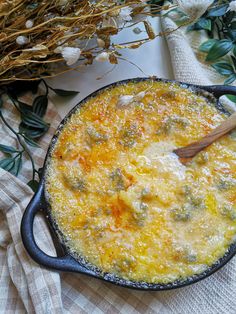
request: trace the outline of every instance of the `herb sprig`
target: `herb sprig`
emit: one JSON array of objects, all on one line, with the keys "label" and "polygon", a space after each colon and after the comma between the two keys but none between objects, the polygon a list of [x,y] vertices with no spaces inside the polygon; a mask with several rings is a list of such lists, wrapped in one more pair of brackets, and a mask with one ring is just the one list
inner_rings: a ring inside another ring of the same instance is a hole
[{"label": "herb sprig", "polygon": [[[187,31],[205,31],[209,38],[199,46],[199,50],[205,54],[205,61],[211,65],[218,73],[225,77],[224,84],[228,85],[233,83],[236,79],[236,1],[220,0],[215,0],[211,6],[193,23],[187,27]],[[181,6],[168,11],[163,16],[169,16],[172,12],[178,15],[173,19],[179,27],[184,25],[189,20],[189,16],[186,12],[186,7],[184,10]],[[236,103],[236,96],[226,95],[230,100]],[[173,3],[171,0],[168,2]]]},{"label": "herb sprig", "polygon": [[[20,81],[6,86],[2,86],[0,90],[0,119],[2,122],[16,138],[18,144],[15,147],[6,145],[0,143],[0,151],[5,155],[0,161],[0,167],[16,176],[20,173],[23,162],[23,156],[27,156],[31,162],[32,172],[32,179],[27,183],[33,190],[37,190],[41,172],[40,169],[36,169],[35,163],[29,146],[35,147],[39,147],[38,140],[48,131],[50,124],[43,119],[47,111],[48,103],[48,97],[49,89],[59,96],[74,96],[79,92],[59,89],[55,89],[50,86],[43,80],[39,80],[37,81],[27,82],[27,83]],[[15,107],[19,114],[21,119],[18,130],[14,129],[7,120],[3,113],[3,96],[5,95],[10,99],[10,103]],[[19,97],[29,89],[33,94],[36,94],[40,83],[44,84],[45,94],[35,97],[31,106],[21,101]]]},{"label": "herb sprig", "polygon": [[[219,1],[215,1],[214,6],[208,9],[197,22],[192,25],[188,27],[188,31],[200,31],[205,30],[209,36],[209,40],[202,43],[199,48],[200,51],[206,54],[205,60],[210,63],[213,68],[220,74],[225,77],[224,84],[228,85],[233,83],[236,79],[236,12],[231,10],[230,9],[230,1]],[[236,102],[236,96],[229,96],[230,100]]]}]

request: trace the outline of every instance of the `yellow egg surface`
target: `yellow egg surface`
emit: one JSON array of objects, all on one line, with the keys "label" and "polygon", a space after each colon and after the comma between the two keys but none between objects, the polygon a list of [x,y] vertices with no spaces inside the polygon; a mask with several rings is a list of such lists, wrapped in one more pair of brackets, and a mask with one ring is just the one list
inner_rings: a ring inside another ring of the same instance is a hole
[{"label": "yellow egg surface", "polygon": [[63,128],[53,149],[51,159],[47,168],[46,189],[52,211],[52,215],[72,249],[102,271],[114,274],[121,278],[150,283],[169,283],[203,272],[225,254],[230,244],[234,242],[236,234],[236,132],[232,132],[214,143],[191,160],[184,166],[173,152],[175,148],[184,146],[201,138],[222,122],[228,116],[219,112],[208,98],[176,84],[150,81],[131,82],[106,89],[91,98],[70,117]]}]

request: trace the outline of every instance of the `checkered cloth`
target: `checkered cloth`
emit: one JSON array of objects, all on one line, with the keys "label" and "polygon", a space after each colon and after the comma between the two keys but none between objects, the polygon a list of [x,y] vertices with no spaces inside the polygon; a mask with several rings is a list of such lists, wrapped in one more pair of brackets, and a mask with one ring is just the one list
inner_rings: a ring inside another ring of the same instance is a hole
[{"label": "checkered cloth", "polygon": [[[125,314],[132,313],[161,313],[162,305],[158,298],[158,294],[154,292],[144,292],[125,289],[81,274],[59,273],[47,270],[34,262],[28,255],[24,248],[20,234],[20,226],[22,215],[33,194],[32,190],[26,184],[31,178],[31,168],[29,160],[25,160],[19,179],[0,168],[0,313],[36,313],[40,314],[67,313],[113,313],[121,313]],[[38,168],[42,166],[45,154],[52,135],[61,119],[55,110],[53,104],[49,101],[49,108],[47,113],[46,120],[51,122],[51,127],[48,133],[39,141],[41,148],[33,148],[32,152]],[[42,250],[50,255],[55,256],[55,251],[48,228],[42,216],[38,215],[35,220],[34,229],[36,241]],[[3,113],[12,127],[17,129],[18,121],[18,115],[14,108],[9,102],[5,100]],[[15,138],[1,123],[0,138],[3,144],[16,146]],[[24,102],[30,101],[30,95],[24,97]]]},{"label": "checkered cloth", "polygon": [[[0,168],[0,313],[37,313],[41,314],[64,313],[109,313],[113,314],[118,313],[128,314],[132,313],[191,314],[235,314],[236,304],[236,258],[232,260],[222,269],[210,277],[192,286],[173,291],[159,292],[145,292],[126,289],[80,274],[58,273],[44,269],[31,260],[24,249],[20,235],[20,223],[22,215],[33,194],[31,190],[25,183],[31,179],[30,162],[25,160],[23,169],[18,179]],[[197,32],[191,33],[187,37],[180,30],[166,37],[170,50],[173,68],[176,79],[192,83],[203,84],[222,83],[223,78],[218,75],[206,65],[199,62],[194,54],[200,42],[204,40]],[[50,130],[40,141],[41,148],[33,149],[33,153],[37,166],[42,166],[45,153],[51,137],[60,119],[50,101],[46,119],[52,122]],[[46,224],[42,216],[37,216],[34,228],[37,242],[41,249],[51,255],[55,255],[55,250]],[[8,109],[5,114],[12,127],[17,127],[17,115],[14,110],[10,111],[11,105],[5,102],[4,107]],[[1,143],[14,144],[15,138],[2,126],[0,132]],[[163,20],[163,30],[170,30],[177,26],[168,18]]]}]

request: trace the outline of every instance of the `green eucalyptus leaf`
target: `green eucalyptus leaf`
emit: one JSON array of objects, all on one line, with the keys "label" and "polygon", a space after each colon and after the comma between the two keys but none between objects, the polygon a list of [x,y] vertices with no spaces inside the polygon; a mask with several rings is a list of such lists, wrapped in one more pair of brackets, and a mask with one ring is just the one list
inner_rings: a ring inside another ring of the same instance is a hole
[{"label": "green eucalyptus leaf", "polygon": [[236,74],[233,74],[228,78],[224,81],[225,86],[226,85],[228,85],[232,83],[236,80]]},{"label": "green eucalyptus leaf", "polygon": [[15,161],[14,158],[7,158],[0,160],[0,167],[7,171],[10,171],[14,166]]},{"label": "green eucalyptus leaf", "polygon": [[179,18],[180,19],[175,20],[176,25],[179,26],[183,25],[184,24],[188,21],[189,21],[189,17],[187,16],[183,16]]},{"label": "green eucalyptus leaf", "polygon": [[204,42],[199,46],[199,50],[203,52],[208,52],[211,48],[218,40],[216,39],[210,39]]},{"label": "green eucalyptus leaf", "polygon": [[188,31],[199,30],[206,30],[210,31],[212,26],[212,23],[210,19],[202,18],[200,18],[197,22],[192,25],[190,25],[187,29]]},{"label": "green eucalyptus leaf", "polygon": [[17,149],[11,146],[0,144],[0,151],[4,153],[8,153],[9,154],[19,152]]},{"label": "green eucalyptus leaf", "polygon": [[41,95],[37,97],[36,97],[33,102],[33,112],[39,116],[42,117],[44,116],[47,110],[48,103],[48,99],[46,95]]},{"label": "green eucalyptus leaf", "polygon": [[25,135],[23,135],[25,142],[29,145],[33,147],[38,147],[36,148],[40,147],[37,142],[36,142],[32,139],[29,137]]},{"label": "green eucalyptus leaf", "polygon": [[216,42],[210,49],[207,55],[206,60],[207,61],[214,61],[227,54],[233,47],[233,42],[230,40],[224,39]]},{"label": "green eucalyptus leaf", "polygon": [[27,185],[35,192],[37,192],[39,184],[39,182],[35,180],[32,180],[28,182]]},{"label": "green eucalyptus leaf", "polygon": [[74,91],[59,89],[53,89],[53,90],[57,95],[62,96],[74,96],[78,94],[79,93],[78,91]]},{"label": "green eucalyptus leaf", "polygon": [[35,139],[33,138],[38,138],[45,134],[47,132],[47,128],[43,129],[39,128],[33,128],[28,126],[22,122],[21,122],[19,126],[19,132],[24,135],[30,138]]},{"label": "green eucalyptus leaf", "polygon": [[29,116],[23,116],[22,118],[22,122],[26,124],[26,125],[31,127],[44,129],[45,127],[45,125],[39,121],[37,120],[34,119],[36,118]]},{"label": "green eucalyptus leaf", "polygon": [[236,30],[230,29],[229,28],[225,34],[225,37],[227,37],[231,39],[233,42],[236,38]]},{"label": "green eucalyptus leaf", "polygon": [[233,53],[236,58],[236,45],[234,43],[233,52]]},{"label": "green eucalyptus leaf", "polygon": [[27,111],[32,111],[32,106],[29,105],[25,103],[18,100],[17,99],[19,106],[20,110],[25,113],[29,112]]},{"label": "green eucalyptus leaf", "polygon": [[235,103],[236,103],[236,96],[234,95],[225,95],[228,99]]},{"label": "green eucalyptus leaf", "polygon": [[222,75],[228,76],[234,73],[234,71],[233,67],[229,63],[222,61],[223,62],[219,62],[212,65],[212,66],[216,71]]},{"label": "green eucalyptus leaf", "polygon": [[44,129],[48,129],[48,124],[39,116],[33,112],[25,112],[27,113],[22,113],[21,118],[22,116],[22,122],[25,124],[30,127]]},{"label": "green eucalyptus leaf", "polygon": [[223,16],[227,11],[229,5],[227,4],[223,4],[223,5],[215,7],[209,10],[207,14],[208,17],[216,17]]},{"label": "green eucalyptus leaf", "polygon": [[211,30],[211,25],[212,27],[211,22],[211,20],[210,19],[200,18],[198,22],[196,23],[200,26],[198,27],[202,27],[199,29],[210,30]]},{"label": "green eucalyptus leaf", "polygon": [[18,176],[19,173],[22,167],[22,159],[20,155],[16,160],[15,159],[14,165],[12,169],[10,171],[13,175]]}]

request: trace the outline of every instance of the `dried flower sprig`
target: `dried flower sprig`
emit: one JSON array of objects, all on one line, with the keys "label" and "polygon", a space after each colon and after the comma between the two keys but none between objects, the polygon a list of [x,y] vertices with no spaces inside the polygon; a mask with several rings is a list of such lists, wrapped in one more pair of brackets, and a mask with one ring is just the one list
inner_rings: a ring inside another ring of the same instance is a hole
[{"label": "dried flower sprig", "polygon": [[[32,3],[27,0],[2,0],[0,4],[0,25],[1,29],[0,38],[0,120],[15,136],[18,143],[16,147],[0,144],[0,150],[1,154],[0,167],[17,176],[21,169],[23,155],[28,156],[32,166],[32,179],[28,184],[33,190],[37,189],[38,181],[40,177],[40,170],[36,168],[29,146],[38,146],[37,140],[47,132],[50,125],[43,120],[47,109],[49,89],[61,96],[75,95],[78,92],[54,89],[45,82],[44,78],[55,76],[94,62],[109,62],[115,66],[119,60],[127,61],[142,70],[130,60],[124,59],[119,51],[125,48],[134,49],[159,36],[164,36],[162,32],[156,34],[151,25],[145,18],[158,14],[162,10],[174,9],[177,4],[163,5],[163,0],[128,0],[124,1],[100,0],[95,1],[83,0],[67,0],[45,1],[34,0]],[[18,130],[13,129],[4,115],[2,98],[4,94],[11,100],[11,104],[17,109],[21,118]],[[133,27],[134,34],[147,33],[146,37],[132,42],[116,44],[112,43],[111,36],[117,34],[121,29]],[[36,93],[39,82],[44,84],[46,94],[35,97],[31,106],[20,101],[18,97],[19,91],[23,93],[26,89]],[[144,23],[145,32],[134,25]],[[25,85],[23,81],[31,81]]]},{"label": "dried flower sprig", "polygon": [[[111,36],[117,34],[122,28],[142,22],[144,24],[148,37],[133,44],[129,44],[127,48],[134,49],[161,34],[155,34],[150,24],[146,21],[146,17],[154,15],[162,9],[161,1],[149,1],[149,4],[142,0],[113,1],[109,0],[105,1],[101,0],[96,1],[82,0],[75,1],[71,0],[44,1],[34,0],[32,3],[27,0],[2,0],[0,4],[0,83],[4,83],[17,80],[30,80],[53,76],[72,69],[79,64],[85,65],[90,64],[94,61],[106,60],[112,63],[117,63],[118,50],[126,44],[115,45],[112,43]],[[170,6],[164,6],[165,10]]]}]

